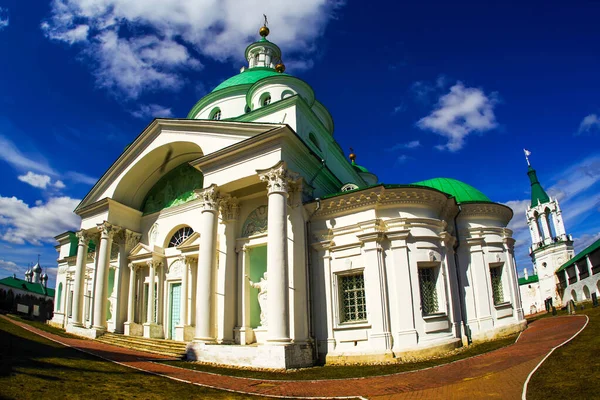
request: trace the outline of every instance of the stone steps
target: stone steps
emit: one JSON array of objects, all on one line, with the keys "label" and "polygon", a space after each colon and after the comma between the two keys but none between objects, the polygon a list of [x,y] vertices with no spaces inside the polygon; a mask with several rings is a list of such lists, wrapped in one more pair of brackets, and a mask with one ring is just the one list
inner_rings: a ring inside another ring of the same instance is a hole
[{"label": "stone steps", "polygon": [[147,352],[163,355],[179,359],[185,359],[186,353],[187,343],[183,342],[160,339],[152,339],[140,337],[117,334],[107,332],[100,337],[95,340],[97,340],[104,343],[132,349]]}]

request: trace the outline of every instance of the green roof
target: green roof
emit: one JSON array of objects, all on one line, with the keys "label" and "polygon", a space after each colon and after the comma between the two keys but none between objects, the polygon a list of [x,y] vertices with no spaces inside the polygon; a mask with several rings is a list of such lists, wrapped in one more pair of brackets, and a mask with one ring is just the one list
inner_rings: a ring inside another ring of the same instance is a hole
[{"label": "green roof", "polygon": [[246,69],[245,71],[226,80],[211,91],[214,92],[230,87],[241,85],[253,84],[265,78],[275,76],[290,76],[287,74],[278,72],[273,69],[265,67],[253,67],[255,68]]},{"label": "green roof", "polygon": [[53,297],[55,293],[54,289],[49,288],[45,288],[42,283],[30,283],[24,280],[14,277],[8,277],[0,280],[0,284],[10,287],[30,292],[35,294],[48,296]]},{"label": "green roof", "polygon": [[528,284],[532,283],[539,282],[539,278],[538,275],[531,275],[527,277],[529,278],[523,278],[525,277],[519,278],[518,279],[518,284],[521,285]]},{"label": "green roof", "polygon": [[538,180],[535,170],[529,165],[527,174],[528,174],[531,184],[531,207],[535,207],[540,203],[546,203],[550,201],[549,197],[543,188]]},{"label": "green roof", "polygon": [[423,186],[433,188],[450,195],[454,197],[457,203],[482,202],[492,202],[487,196],[477,189],[463,182],[449,178],[435,178],[414,183],[412,185]]},{"label": "green roof", "polygon": [[593,243],[564,264],[559,268],[556,270],[556,274],[557,273],[564,270],[579,261],[583,259],[588,255],[597,250],[600,249],[600,239],[599,239]]}]

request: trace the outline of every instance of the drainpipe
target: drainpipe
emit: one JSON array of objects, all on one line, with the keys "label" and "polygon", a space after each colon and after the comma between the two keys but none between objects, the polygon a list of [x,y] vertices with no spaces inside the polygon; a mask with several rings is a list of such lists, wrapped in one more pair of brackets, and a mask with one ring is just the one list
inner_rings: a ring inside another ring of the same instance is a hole
[{"label": "drainpipe", "polygon": [[[457,278],[457,282],[459,289],[459,291],[463,291],[463,287],[461,283],[460,274],[460,270],[458,253],[457,251],[460,246],[460,242],[459,233],[457,222],[458,217],[462,210],[462,206],[458,205],[458,212],[454,218],[454,226],[455,232],[456,242],[454,246],[454,251],[455,269]],[[471,332],[469,327],[465,320],[466,312],[462,293],[459,293],[458,299],[460,304],[461,318],[462,326],[463,324],[464,333],[467,337],[467,341],[469,345],[472,343]]]},{"label": "drainpipe", "polygon": [[[317,206],[307,220],[305,232],[306,254],[306,282],[308,294],[308,311],[309,333],[309,338],[311,338],[313,343],[313,363],[318,359],[318,348],[316,340],[314,336],[314,325],[312,317],[312,295],[311,280],[312,268],[311,253],[309,239],[309,233],[311,230],[311,219],[321,207],[321,202],[320,198],[316,198]],[[324,160],[323,160],[323,166],[325,165]]]}]

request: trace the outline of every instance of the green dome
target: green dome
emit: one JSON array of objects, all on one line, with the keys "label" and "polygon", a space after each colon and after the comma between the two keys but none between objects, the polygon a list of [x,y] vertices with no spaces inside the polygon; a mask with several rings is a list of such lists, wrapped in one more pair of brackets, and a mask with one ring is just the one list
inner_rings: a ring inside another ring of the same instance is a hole
[{"label": "green dome", "polygon": [[478,202],[491,202],[491,200],[479,190],[463,182],[449,178],[436,178],[414,183],[414,185],[423,186],[433,188],[443,192],[452,196],[456,199],[457,203]]},{"label": "green dome", "polygon": [[278,72],[273,69],[264,67],[253,67],[255,68],[248,69],[243,72],[228,79],[223,82],[211,91],[214,92],[230,87],[241,85],[253,84],[265,78],[275,76],[290,76],[287,74]]}]

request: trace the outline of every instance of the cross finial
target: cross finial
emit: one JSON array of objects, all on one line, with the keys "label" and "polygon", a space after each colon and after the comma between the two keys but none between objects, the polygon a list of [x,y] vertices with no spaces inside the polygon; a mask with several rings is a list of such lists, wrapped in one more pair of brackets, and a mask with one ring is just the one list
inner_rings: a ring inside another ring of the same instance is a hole
[{"label": "cross finial", "polygon": [[37,255],[38,257],[37,263],[39,264],[40,258],[40,254]]},{"label": "cross finial", "polygon": [[263,14],[264,20],[264,26],[268,26],[268,20],[266,14]]}]

